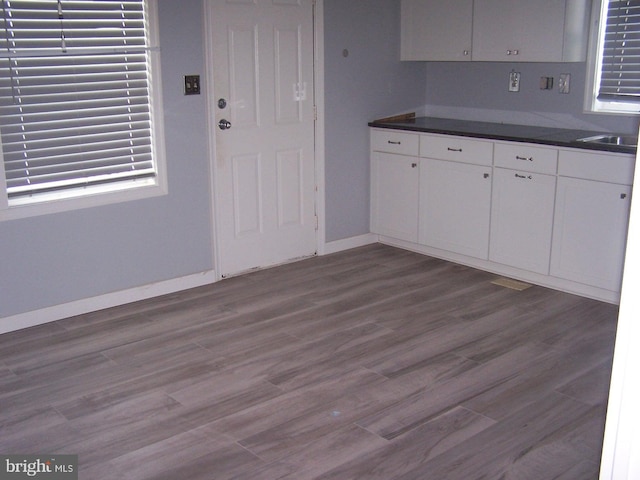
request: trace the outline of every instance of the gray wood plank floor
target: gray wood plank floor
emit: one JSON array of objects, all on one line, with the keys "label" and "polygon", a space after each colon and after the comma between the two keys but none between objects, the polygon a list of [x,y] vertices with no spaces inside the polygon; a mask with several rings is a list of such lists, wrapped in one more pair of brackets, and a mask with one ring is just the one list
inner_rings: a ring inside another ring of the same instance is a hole
[{"label": "gray wood plank floor", "polygon": [[495,275],[383,245],[373,245],[248,274],[204,287],[0,335],[0,453],[79,454],[81,479],[266,479],[435,479],[533,479],[597,479],[618,307],[536,286],[518,291],[492,284]]}]

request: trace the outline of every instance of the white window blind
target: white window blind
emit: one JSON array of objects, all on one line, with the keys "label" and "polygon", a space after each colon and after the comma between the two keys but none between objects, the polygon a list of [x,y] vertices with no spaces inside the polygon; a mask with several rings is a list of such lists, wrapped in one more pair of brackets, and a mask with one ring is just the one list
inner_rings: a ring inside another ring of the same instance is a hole
[{"label": "white window blind", "polygon": [[609,0],[607,8],[607,16],[602,55],[600,82],[597,96],[598,100],[611,101],[640,102],[640,0],[625,0],[619,1]]},{"label": "white window blind", "polygon": [[145,23],[145,5],[143,0],[118,1],[2,0],[2,31],[0,38],[0,128],[3,162],[9,198],[45,191],[154,176],[156,172],[153,158],[148,50]]}]

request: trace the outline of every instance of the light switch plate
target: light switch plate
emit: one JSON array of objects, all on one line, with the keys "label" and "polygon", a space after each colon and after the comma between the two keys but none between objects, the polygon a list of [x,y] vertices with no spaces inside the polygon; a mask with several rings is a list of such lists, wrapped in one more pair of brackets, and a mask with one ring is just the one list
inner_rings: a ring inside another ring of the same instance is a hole
[{"label": "light switch plate", "polygon": [[545,90],[552,90],[554,81],[553,77],[544,76],[540,78],[540,89]]},{"label": "light switch plate", "polygon": [[184,75],[184,95],[195,95],[200,94],[200,75]]}]

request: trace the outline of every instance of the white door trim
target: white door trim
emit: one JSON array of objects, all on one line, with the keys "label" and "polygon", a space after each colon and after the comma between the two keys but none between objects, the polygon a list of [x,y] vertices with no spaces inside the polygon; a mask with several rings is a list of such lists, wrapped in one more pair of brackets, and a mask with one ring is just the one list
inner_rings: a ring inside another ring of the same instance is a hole
[{"label": "white door trim", "polygon": [[[324,0],[314,0],[314,99],[316,111],[314,156],[315,154],[315,204],[317,220],[316,242],[318,255],[323,255],[326,249],[325,234],[325,161],[324,96]],[[218,210],[220,204],[216,187],[216,128],[215,121],[216,103],[212,55],[213,43],[213,37],[210,25],[216,0],[206,0],[204,4],[205,60],[206,78],[208,146],[209,154],[209,179],[212,222],[212,252],[217,279],[221,280],[219,237],[219,220],[220,216]]]},{"label": "white door trim", "polygon": [[314,0],[314,95],[316,111],[315,134],[316,211],[318,226],[316,234],[318,255],[326,254],[325,195],[325,99],[324,94],[325,90],[324,77],[324,0]]}]

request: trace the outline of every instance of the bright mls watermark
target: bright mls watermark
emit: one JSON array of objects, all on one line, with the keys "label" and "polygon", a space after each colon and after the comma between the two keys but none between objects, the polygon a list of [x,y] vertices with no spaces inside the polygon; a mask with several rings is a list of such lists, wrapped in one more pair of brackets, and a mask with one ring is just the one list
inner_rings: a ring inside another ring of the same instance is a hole
[{"label": "bright mls watermark", "polygon": [[0,455],[0,480],[36,479],[57,480],[78,480],[78,455]]}]

